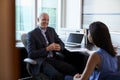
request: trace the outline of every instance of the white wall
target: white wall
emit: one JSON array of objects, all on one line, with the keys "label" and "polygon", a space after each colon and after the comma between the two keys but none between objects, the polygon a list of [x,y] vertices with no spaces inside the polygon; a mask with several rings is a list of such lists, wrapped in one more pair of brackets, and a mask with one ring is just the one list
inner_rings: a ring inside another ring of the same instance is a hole
[{"label": "white wall", "polygon": [[59,29],[58,27],[58,33],[60,37],[64,40],[65,40],[67,35],[71,32],[73,32],[80,31],[81,27],[81,21],[82,17],[81,19],[82,13],[82,0],[62,0],[62,4],[61,9],[62,7],[61,12],[62,12],[61,17],[62,21],[61,19],[61,25]]},{"label": "white wall", "polygon": [[66,26],[67,28],[76,29],[80,29],[81,25],[81,13],[82,7],[81,9],[82,0],[66,0]]},{"label": "white wall", "polygon": [[111,36],[113,44],[116,46],[120,47],[120,33],[111,32]]},{"label": "white wall", "polygon": [[120,55],[120,33],[111,32],[111,36],[113,45],[118,48],[117,49],[118,55]]}]

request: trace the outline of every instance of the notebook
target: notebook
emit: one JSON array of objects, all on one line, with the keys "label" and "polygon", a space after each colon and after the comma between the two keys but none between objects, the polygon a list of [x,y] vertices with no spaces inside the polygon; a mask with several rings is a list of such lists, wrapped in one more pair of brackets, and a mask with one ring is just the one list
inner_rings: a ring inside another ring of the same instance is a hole
[{"label": "notebook", "polygon": [[81,43],[83,39],[84,34],[76,33],[70,33],[65,43],[65,46],[68,47],[80,47]]}]

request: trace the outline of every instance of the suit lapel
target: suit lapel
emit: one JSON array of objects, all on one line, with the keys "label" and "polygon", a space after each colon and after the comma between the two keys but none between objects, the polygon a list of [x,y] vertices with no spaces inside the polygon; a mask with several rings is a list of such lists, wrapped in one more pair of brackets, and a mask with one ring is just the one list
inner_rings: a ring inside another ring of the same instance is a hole
[{"label": "suit lapel", "polygon": [[40,29],[38,27],[36,31],[36,32],[40,40],[40,42],[41,42],[46,46],[47,45],[44,37]]},{"label": "suit lapel", "polygon": [[51,42],[52,44],[52,39],[53,37],[49,34],[52,34],[49,29],[50,28],[47,28],[46,35],[50,45]]}]

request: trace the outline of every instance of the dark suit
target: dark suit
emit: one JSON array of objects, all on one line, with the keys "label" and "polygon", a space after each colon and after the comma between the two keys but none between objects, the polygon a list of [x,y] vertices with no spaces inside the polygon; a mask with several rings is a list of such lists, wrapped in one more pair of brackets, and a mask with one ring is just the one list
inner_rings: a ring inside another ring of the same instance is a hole
[{"label": "dark suit", "polygon": [[[52,51],[54,55],[54,57],[52,58],[47,58],[49,52],[47,52],[45,48],[47,47],[47,45],[44,37],[39,27],[36,28],[30,32],[28,34],[27,38],[27,42],[28,46],[27,44],[28,57],[29,57],[36,60],[38,63],[37,65],[31,66],[31,70],[34,75],[36,75],[40,73],[41,72],[42,72],[48,75],[49,76],[54,76],[54,73],[56,77],[56,74],[60,74],[63,73],[71,75],[72,73],[74,76],[75,72],[74,68],[68,64],[62,61],[56,59],[55,56],[56,55],[55,52],[57,51]],[[48,27],[46,31],[46,35],[50,45],[52,43],[54,42],[60,44],[61,48],[60,52],[61,50],[62,52],[64,48],[64,44],[58,36],[53,28]]]}]

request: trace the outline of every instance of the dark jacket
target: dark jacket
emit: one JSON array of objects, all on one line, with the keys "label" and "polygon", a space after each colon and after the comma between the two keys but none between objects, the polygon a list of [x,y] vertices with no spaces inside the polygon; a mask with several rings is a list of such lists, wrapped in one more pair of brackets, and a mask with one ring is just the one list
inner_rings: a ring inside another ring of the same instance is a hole
[{"label": "dark jacket", "polygon": [[[31,66],[31,72],[36,75],[37,73],[38,75],[40,71],[40,67],[42,63],[47,57],[48,53],[45,48],[47,47],[47,45],[45,41],[44,36],[43,36],[39,27],[36,28],[30,32],[28,33],[27,38],[27,47],[28,57],[29,57],[37,61],[38,64],[33,66]],[[49,43],[50,44],[54,42],[60,44],[61,48],[61,52],[64,48],[64,44],[58,36],[54,29],[50,27],[48,27],[46,31],[46,35],[48,39]],[[55,53],[55,51],[52,52]]]}]

